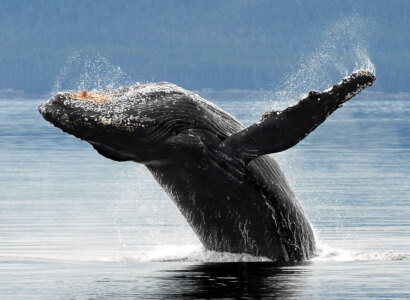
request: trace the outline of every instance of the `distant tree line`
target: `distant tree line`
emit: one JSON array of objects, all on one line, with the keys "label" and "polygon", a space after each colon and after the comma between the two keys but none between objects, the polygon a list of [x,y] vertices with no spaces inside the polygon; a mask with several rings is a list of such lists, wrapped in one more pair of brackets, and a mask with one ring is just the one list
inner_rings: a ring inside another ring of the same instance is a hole
[{"label": "distant tree line", "polygon": [[272,83],[277,82],[288,72],[297,70],[301,57],[315,50],[319,33],[344,16],[357,15],[368,23],[369,34],[368,47],[370,55],[377,68],[378,82],[373,89],[388,92],[410,92],[409,78],[410,52],[410,26],[409,21],[410,1],[287,1],[177,1],[158,1],[93,0],[88,1],[14,0],[1,0],[0,5],[0,89],[24,90],[26,94],[40,94],[49,92],[68,56],[77,51],[92,54],[99,53],[120,67],[136,81],[170,81],[190,89],[212,88],[217,89],[253,89],[268,88]]}]

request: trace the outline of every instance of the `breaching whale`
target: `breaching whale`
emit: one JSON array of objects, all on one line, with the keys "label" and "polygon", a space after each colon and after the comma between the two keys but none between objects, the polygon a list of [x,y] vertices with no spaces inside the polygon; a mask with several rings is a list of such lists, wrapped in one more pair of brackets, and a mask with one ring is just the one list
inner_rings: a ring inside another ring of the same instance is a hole
[{"label": "breaching whale", "polygon": [[297,144],[345,102],[375,81],[375,77],[370,71],[358,71],[323,92],[312,91],[295,105],[281,111],[264,113],[260,121],[246,128],[232,116],[194,93],[169,83],[151,83],[104,91],[95,94],[84,91],[78,94],[65,92],[58,94],[39,106],[39,110],[45,119],[64,131],[90,143],[99,154],[116,161],[132,161],[144,164],[178,207],[206,249],[225,252],[244,253],[266,257],[279,262],[299,261],[313,257],[315,249],[315,241],[312,228],[300,203],[295,196],[275,160],[267,154],[283,151]]}]

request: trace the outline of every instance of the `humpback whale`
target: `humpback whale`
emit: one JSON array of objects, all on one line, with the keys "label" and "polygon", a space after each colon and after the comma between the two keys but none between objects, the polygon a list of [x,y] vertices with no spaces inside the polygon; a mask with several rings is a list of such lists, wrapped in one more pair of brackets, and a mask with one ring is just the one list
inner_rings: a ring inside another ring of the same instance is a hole
[{"label": "humpback whale", "polygon": [[223,252],[242,253],[266,257],[278,262],[304,261],[315,254],[315,241],[312,227],[300,203],[291,189],[277,163],[269,154],[286,150],[295,145],[310,133],[333,112],[366,87],[371,86],[376,78],[371,72],[362,70],[353,73],[324,92],[311,91],[295,105],[282,110],[264,113],[260,121],[246,128],[231,115],[194,93],[170,83],[149,83],[95,93],[82,92],[78,93],[61,92],[39,106],[39,111],[45,119],[64,131],[91,144],[100,155],[115,161],[132,161],[144,164],[180,210],[206,249]]}]

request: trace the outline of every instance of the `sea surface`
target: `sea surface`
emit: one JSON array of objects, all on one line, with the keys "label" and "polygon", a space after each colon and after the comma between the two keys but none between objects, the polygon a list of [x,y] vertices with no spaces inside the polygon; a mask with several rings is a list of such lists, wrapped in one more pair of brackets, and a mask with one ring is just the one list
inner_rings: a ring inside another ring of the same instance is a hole
[{"label": "sea surface", "polygon": [[[273,155],[279,162],[296,194],[302,203],[315,229],[319,247],[316,257],[306,262],[283,265],[278,265],[265,259],[246,255],[210,252],[204,249],[178,210],[143,166],[128,162],[124,163],[113,162],[97,154],[90,145],[64,133],[43,120],[36,107],[46,99],[0,99],[0,299],[140,299],[272,297],[295,299],[410,299],[410,94],[363,93],[347,103],[298,145],[287,151]],[[235,91],[231,93],[202,93],[208,98],[247,125],[257,121],[266,110],[272,108],[274,100],[261,93]]]}]

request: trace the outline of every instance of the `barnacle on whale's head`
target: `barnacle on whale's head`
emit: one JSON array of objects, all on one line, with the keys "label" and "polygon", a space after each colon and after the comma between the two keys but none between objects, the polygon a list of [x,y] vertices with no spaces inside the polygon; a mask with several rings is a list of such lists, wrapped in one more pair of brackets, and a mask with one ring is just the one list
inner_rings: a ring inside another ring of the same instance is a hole
[{"label": "barnacle on whale's head", "polygon": [[82,90],[81,92],[77,93],[72,93],[71,95],[73,99],[76,99],[86,101],[91,101],[97,103],[102,103],[112,101],[106,96],[101,94],[95,93],[88,93],[88,91],[86,90]]}]

